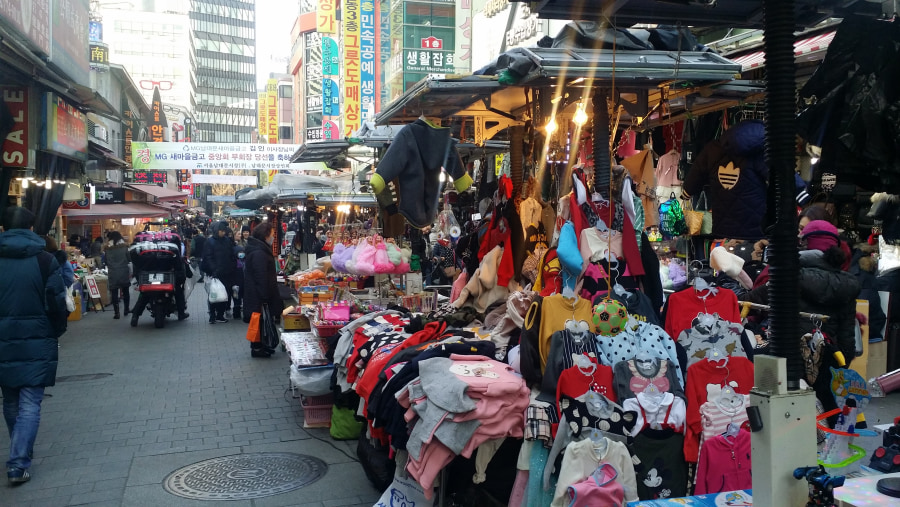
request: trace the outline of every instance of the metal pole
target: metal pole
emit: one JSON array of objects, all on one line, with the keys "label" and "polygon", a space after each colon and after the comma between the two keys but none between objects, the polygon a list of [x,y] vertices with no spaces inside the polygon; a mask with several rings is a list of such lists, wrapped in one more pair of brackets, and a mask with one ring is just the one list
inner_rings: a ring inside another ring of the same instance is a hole
[{"label": "metal pole", "polygon": [[513,185],[513,196],[519,195],[523,180],[524,139],[525,129],[521,126],[514,126],[510,128],[510,164],[511,177]]}]

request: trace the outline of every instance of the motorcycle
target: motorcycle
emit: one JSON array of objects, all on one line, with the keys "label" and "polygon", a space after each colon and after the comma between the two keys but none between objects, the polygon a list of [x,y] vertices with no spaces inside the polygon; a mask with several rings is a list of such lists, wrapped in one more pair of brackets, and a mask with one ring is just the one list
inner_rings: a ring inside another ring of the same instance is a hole
[{"label": "motorcycle", "polygon": [[176,299],[176,269],[177,263],[181,262],[180,239],[177,235],[170,233],[145,233],[138,236],[134,245],[130,248],[139,295],[132,317],[131,326],[136,327],[143,310],[148,309],[156,328],[163,328],[167,317],[179,311]]}]

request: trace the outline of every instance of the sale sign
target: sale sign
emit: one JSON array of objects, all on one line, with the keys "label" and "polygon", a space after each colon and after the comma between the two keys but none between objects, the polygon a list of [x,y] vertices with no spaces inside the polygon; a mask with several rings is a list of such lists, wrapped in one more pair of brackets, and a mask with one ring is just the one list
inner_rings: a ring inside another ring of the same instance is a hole
[{"label": "sale sign", "polygon": [[26,87],[0,86],[0,95],[12,119],[12,127],[2,144],[2,165],[10,167],[27,167],[29,162],[28,157],[28,92]]}]

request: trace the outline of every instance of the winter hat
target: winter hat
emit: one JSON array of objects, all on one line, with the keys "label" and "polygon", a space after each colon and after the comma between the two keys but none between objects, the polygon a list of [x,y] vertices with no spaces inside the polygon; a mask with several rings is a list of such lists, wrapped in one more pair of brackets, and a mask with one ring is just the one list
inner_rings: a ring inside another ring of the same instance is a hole
[{"label": "winter hat", "polygon": [[802,232],[802,237],[807,243],[808,249],[815,250],[826,251],[832,247],[839,246],[840,242],[837,228],[829,222],[822,220],[815,220],[808,223]]},{"label": "winter hat", "polygon": [[730,277],[736,280],[746,289],[752,288],[753,284],[748,275],[743,270],[744,260],[740,257],[729,252],[723,246],[718,246],[713,249],[710,256],[710,265],[715,269],[724,273]]},{"label": "winter hat", "polygon": [[250,232],[250,228],[249,225],[243,225],[241,228],[241,232]]}]

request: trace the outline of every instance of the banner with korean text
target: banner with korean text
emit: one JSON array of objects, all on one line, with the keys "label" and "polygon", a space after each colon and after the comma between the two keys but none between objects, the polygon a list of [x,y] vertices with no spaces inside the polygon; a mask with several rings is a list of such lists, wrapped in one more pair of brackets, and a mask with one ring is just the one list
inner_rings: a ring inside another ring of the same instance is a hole
[{"label": "banner with korean text", "polygon": [[337,0],[319,0],[316,9],[316,32],[331,34],[337,33],[337,22],[336,18]]},{"label": "banner with korean text", "polygon": [[268,144],[278,144],[278,114],[277,79],[269,79],[267,82],[266,123],[266,127]]},{"label": "banner with korean text", "polygon": [[291,164],[290,159],[302,145],[290,144],[197,143],[172,143],[132,142],[133,164],[133,169],[141,171],[176,169],[218,169],[257,170],[294,169],[303,170],[308,168],[303,164]]},{"label": "banner with korean text", "polygon": [[266,115],[267,117],[267,110],[266,108],[268,92],[258,92],[258,121],[257,132],[259,137],[262,138],[266,137],[268,133]]},{"label": "banner with korean text", "polygon": [[361,29],[360,31],[361,11],[360,0],[343,0],[343,7],[342,12],[344,52],[343,118],[344,137],[351,137],[360,126],[361,116],[360,109],[361,89],[361,81],[360,68],[361,64],[360,45]]},{"label": "banner with korean text", "polygon": [[360,42],[361,46],[361,115],[364,120],[370,114],[377,113],[376,105],[376,19],[375,0],[361,0],[361,16],[360,20],[361,32]]}]

